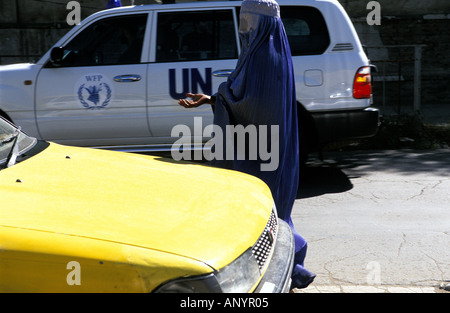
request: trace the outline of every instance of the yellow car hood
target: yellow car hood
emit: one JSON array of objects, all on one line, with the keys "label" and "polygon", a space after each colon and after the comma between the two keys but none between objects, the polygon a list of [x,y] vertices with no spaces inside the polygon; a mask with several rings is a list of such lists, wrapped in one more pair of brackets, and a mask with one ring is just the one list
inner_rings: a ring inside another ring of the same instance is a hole
[{"label": "yellow car hood", "polygon": [[0,171],[0,226],[58,234],[64,236],[75,236],[166,252],[200,261],[216,269],[226,265],[255,243],[267,222],[272,206],[272,200],[269,188],[257,178],[234,171],[228,171],[195,164],[175,162],[169,159],[108,151],[63,146],[51,143],[49,147],[37,155],[14,166]]}]

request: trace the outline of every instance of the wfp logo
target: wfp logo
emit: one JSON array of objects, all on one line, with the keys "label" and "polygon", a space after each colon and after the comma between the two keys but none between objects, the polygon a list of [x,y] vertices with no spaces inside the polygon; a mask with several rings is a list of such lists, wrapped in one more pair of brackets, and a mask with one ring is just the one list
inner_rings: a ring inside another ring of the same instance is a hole
[{"label": "wfp logo", "polygon": [[106,107],[110,102],[112,97],[112,93],[111,84],[104,75],[100,74],[88,74],[80,78],[77,83],[75,88],[78,99],[84,108],[89,109],[101,109]]}]

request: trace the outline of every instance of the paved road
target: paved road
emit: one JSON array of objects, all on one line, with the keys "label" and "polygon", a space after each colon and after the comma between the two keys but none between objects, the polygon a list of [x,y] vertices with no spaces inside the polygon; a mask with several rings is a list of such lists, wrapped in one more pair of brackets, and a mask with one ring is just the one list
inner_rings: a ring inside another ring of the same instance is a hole
[{"label": "paved road", "polygon": [[297,231],[308,240],[308,251],[305,266],[318,275],[311,286],[297,292],[446,292],[438,286],[450,284],[450,149],[416,151],[407,150],[393,151],[335,152],[326,154],[323,162],[316,160],[310,162],[304,172],[292,216]]}]

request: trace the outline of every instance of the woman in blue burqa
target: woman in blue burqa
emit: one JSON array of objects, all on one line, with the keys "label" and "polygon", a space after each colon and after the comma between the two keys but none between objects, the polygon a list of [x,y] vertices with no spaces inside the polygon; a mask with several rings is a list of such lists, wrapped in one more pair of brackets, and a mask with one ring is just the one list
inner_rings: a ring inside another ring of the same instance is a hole
[{"label": "woman in blue burqa", "polygon": [[[274,169],[262,170],[263,159],[259,156],[255,159],[249,157],[251,147],[247,144],[245,152],[237,151],[235,141],[232,147],[226,145],[231,143],[224,141],[223,157],[216,157],[214,165],[233,169],[253,175],[263,180],[270,188],[276,205],[278,216],[289,224],[294,233],[296,254],[291,288],[304,288],[312,282],[315,275],[304,268],[307,245],[305,239],[296,232],[291,217],[291,213],[296,196],[299,180],[299,155],[296,94],[293,68],[290,49],[284,27],[280,18],[279,4],[272,0],[244,0],[241,7],[239,32],[242,48],[236,68],[225,83],[220,84],[217,94],[211,97],[203,94],[186,94],[191,99],[180,99],[179,104],[187,108],[196,107],[205,103],[213,104],[214,124],[220,126],[225,135],[227,125],[255,125],[259,136],[266,136],[268,146],[266,151],[270,151],[278,145],[278,154],[272,157],[278,158],[278,166]],[[235,153],[240,153],[241,157],[226,160],[225,151],[232,148]],[[275,134],[279,137],[278,143],[272,139]],[[241,161],[243,153],[246,157]],[[263,124],[267,128],[260,128]],[[263,134],[260,129],[266,130]]]}]

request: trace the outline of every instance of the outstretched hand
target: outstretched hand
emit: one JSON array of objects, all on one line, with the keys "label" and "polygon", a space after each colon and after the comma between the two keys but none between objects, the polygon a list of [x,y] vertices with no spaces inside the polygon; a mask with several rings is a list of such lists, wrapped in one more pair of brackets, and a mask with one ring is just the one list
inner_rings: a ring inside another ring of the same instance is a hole
[{"label": "outstretched hand", "polygon": [[186,108],[194,108],[204,104],[212,104],[211,101],[211,97],[203,94],[197,94],[187,93],[186,95],[187,97],[192,99],[193,100],[185,99],[179,99],[178,104]]}]

